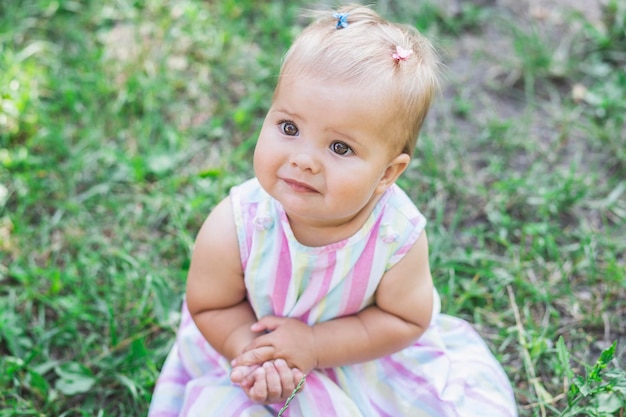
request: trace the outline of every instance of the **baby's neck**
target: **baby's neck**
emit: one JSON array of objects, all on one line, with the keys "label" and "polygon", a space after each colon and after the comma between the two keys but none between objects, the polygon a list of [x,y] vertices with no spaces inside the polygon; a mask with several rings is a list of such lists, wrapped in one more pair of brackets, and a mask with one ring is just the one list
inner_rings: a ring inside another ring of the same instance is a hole
[{"label": "baby's neck", "polygon": [[361,229],[371,214],[380,199],[380,195],[371,200],[368,204],[352,217],[335,222],[313,221],[309,219],[294,217],[286,213],[292,231],[294,236],[298,242],[305,246],[312,247],[320,247],[325,246],[342,241],[351,237]]}]

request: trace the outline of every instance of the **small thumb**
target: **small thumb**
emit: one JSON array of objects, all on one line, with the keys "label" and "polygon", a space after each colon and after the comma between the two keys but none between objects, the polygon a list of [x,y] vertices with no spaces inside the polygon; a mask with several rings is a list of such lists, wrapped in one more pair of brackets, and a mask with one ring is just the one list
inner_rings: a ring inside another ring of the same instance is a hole
[{"label": "small thumb", "polygon": [[253,332],[272,331],[279,327],[284,321],[284,318],[275,316],[265,316],[251,326],[251,329]]}]

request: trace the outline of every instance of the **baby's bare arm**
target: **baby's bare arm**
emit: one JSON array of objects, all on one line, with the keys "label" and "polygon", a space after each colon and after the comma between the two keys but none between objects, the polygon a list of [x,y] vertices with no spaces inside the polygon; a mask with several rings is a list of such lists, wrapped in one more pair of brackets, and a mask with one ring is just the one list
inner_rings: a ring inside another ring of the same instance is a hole
[{"label": "baby's bare arm", "polygon": [[[187,283],[186,297],[189,310],[196,325],[205,338],[218,353],[230,360],[241,354],[243,350],[259,333],[250,329],[257,319],[247,299],[236,231],[230,198],[226,198],[210,214],[199,231],[194,247]],[[256,402],[269,404],[282,401],[288,397],[303,374],[298,370],[289,368],[285,361],[272,361],[264,365],[264,361],[233,369],[232,381],[241,385],[248,397]]]},{"label": "baby's bare arm", "polygon": [[251,324],[255,322],[256,318],[247,300],[244,283],[236,231],[230,198],[225,198],[211,213],[205,221],[196,238],[187,283],[186,297],[189,310],[199,330],[210,344],[221,354],[229,360],[239,355],[245,346],[253,340],[256,335],[250,329]]}]

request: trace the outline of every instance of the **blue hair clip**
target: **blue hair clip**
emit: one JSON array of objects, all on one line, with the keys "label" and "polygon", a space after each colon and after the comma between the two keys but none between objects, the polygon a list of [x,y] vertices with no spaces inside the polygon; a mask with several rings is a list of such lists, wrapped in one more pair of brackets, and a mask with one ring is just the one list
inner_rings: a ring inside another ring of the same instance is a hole
[{"label": "blue hair clip", "polygon": [[334,12],[333,17],[337,19],[337,22],[336,29],[346,28],[349,25],[347,19],[349,15],[349,13],[335,13]]}]

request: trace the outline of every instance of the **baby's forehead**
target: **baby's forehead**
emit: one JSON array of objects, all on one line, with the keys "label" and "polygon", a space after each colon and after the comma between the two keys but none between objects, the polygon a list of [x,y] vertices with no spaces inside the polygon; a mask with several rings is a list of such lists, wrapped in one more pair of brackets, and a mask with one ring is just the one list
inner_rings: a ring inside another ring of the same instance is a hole
[{"label": "baby's forehead", "polygon": [[[386,109],[394,100],[392,89],[386,88],[382,83],[373,81],[367,82],[349,77],[333,76],[326,72],[316,72],[306,69],[292,68],[291,70],[283,71],[278,79],[274,95],[275,99],[284,93],[290,97],[297,97],[307,100],[309,95],[314,95],[321,91],[327,96],[331,96],[348,104],[360,104],[359,101],[366,101],[371,107],[380,106],[381,110]],[[304,93],[305,97],[299,97]]]},{"label": "baby's forehead", "polygon": [[274,94],[278,94],[283,86],[295,84],[303,85],[304,84],[323,87],[332,85],[338,94],[353,92],[370,95],[373,100],[386,102],[393,98],[393,94],[394,87],[389,84],[394,81],[389,77],[373,76],[369,77],[361,76],[355,77],[351,72],[336,71],[328,67],[312,65],[300,65],[297,63],[293,63],[283,67],[278,77],[276,87]]}]

